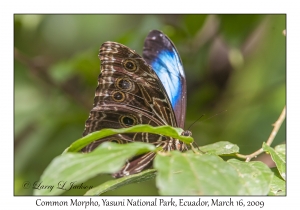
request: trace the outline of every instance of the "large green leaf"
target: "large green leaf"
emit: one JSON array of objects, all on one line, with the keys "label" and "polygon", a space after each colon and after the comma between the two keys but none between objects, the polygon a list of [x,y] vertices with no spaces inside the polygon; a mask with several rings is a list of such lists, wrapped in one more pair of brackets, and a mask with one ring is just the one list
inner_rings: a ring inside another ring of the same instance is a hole
[{"label": "large green leaf", "polygon": [[277,146],[275,150],[266,144],[264,142],[262,147],[263,149],[263,150],[271,155],[273,161],[274,161],[281,176],[285,181],[286,178],[286,166],[285,149],[285,144],[280,146]]},{"label": "large green leaf", "polygon": [[241,183],[237,171],[228,163],[224,161],[218,156],[205,154],[206,155],[199,155],[188,153],[181,153],[177,151],[173,151],[168,154],[159,153],[154,162],[154,166],[157,170],[157,186],[161,195],[243,195],[247,192],[241,187]]},{"label": "large green leaf", "polygon": [[274,175],[274,176],[271,183],[270,190],[268,195],[286,195],[286,183],[281,177],[277,169],[275,168],[270,169],[273,171]]},{"label": "large green leaf", "polygon": [[201,151],[206,152],[208,154],[221,155],[225,155],[234,154],[239,152],[239,147],[235,144],[230,143],[230,142],[225,141],[222,141],[218,142],[211,144],[200,147]]},{"label": "large green leaf", "polygon": [[84,154],[76,153],[65,153],[53,159],[49,166],[46,169],[41,177],[40,182],[42,185],[49,186],[54,186],[52,190],[46,189],[35,190],[33,195],[57,195],[62,193],[66,190],[59,189],[60,183],[63,180],[68,182],[68,187],[66,186],[63,188],[69,188],[69,183],[76,181],[76,184],[80,184],[85,181],[101,173],[114,173],[118,171],[124,165],[126,160],[136,155],[142,154],[151,151],[155,151],[156,147],[152,145],[139,142],[121,145],[115,143],[107,142],[102,144],[93,151],[89,153]]},{"label": "large green leaf", "polygon": [[256,161],[250,162],[243,162],[236,159],[231,159],[227,161],[235,168],[238,173],[243,186],[244,189],[245,187],[246,194],[244,195],[267,195],[269,191],[272,178],[273,178],[273,173],[264,163]]},{"label": "large green leaf", "polygon": [[179,128],[175,128],[170,126],[165,126],[153,127],[149,125],[138,125],[127,128],[117,129],[103,129],[99,131],[94,132],[76,141],[69,146],[65,151],[66,152],[76,152],[92,142],[98,139],[106,137],[111,135],[124,133],[128,133],[145,132],[150,133],[159,134],[172,137],[178,139],[187,144],[189,144],[193,142],[193,138],[188,136],[182,136],[183,129]]},{"label": "large green leaf", "polygon": [[111,190],[121,187],[128,184],[136,183],[146,181],[150,179],[153,179],[156,175],[156,170],[154,169],[149,169],[137,174],[129,175],[131,176],[126,176],[121,178],[108,181],[88,191],[85,195],[99,195]]}]

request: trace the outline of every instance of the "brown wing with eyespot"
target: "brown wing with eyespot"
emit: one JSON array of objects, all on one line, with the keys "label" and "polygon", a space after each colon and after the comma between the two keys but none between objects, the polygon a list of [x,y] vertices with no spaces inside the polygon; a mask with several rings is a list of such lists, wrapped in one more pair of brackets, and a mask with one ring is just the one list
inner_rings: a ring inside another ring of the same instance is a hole
[{"label": "brown wing with eyespot", "polygon": [[[83,136],[96,131],[106,128],[121,128],[128,127],[140,124],[148,124],[154,126],[169,125],[177,127],[174,113],[167,95],[157,75],[145,61],[142,57],[127,47],[121,44],[113,42],[105,42],[100,49],[99,57],[101,61],[101,72],[98,78],[98,85],[96,89],[93,108],[85,125]],[[130,134],[120,134],[111,136],[97,140],[82,149],[83,152],[90,152],[103,142],[108,141],[114,141],[118,143],[125,143],[135,141],[139,141],[152,143],[161,146],[166,150],[174,150],[178,141],[171,138],[155,134],[145,133],[134,133]],[[139,172],[149,166],[155,155],[149,153],[130,160],[121,171],[114,175],[118,177]]]}]

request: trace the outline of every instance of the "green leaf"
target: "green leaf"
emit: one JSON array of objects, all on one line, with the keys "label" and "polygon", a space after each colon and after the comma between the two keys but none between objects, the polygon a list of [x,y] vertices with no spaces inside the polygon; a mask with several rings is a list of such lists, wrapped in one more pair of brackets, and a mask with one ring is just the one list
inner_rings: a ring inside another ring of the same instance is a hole
[{"label": "green leaf", "polygon": [[[273,171],[274,175],[274,176],[271,183],[270,190],[268,195],[286,195],[286,183],[281,177],[277,169],[275,168],[270,169]],[[275,148],[276,150],[276,147]]]},{"label": "green leaf", "polygon": [[117,129],[103,129],[99,131],[94,132],[76,141],[69,146],[64,152],[76,152],[83,148],[87,145],[96,140],[99,139],[112,135],[117,134],[128,133],[145,132],[150,133],[159,134],[171,137],[178,139],[187,144],[189,144],[193,142],[193,138],[188,136],[182,136],[183,129],[179,128],[175,128],[170,126],[163,126],[155,127],[148,125],[138,125],[127,128]]},{"label": "green leaf", "polygon": [[283,180],[275,176],[274,177],[272,180],[269,193],[268,195],[284,195],[285,197],[286,193],[286,182]]},{"label": "green leaf", "polygon": [[270,185],[273,175],[273,173],[264,163],[256,161],[250,162],[243,162],[236,159],[231,159],[227,161],[229,163],[235,168],[239,175],[241,182],[242,182],[246,192],[245,195],[267,195],[269,191],[270,187]]},{"label": "green leaf", "polygon": [[286,177],[286,164],[285,153],[285,149],[283,149],[285,146],[285,144],[280,146],[275,150],[266,144],[264,142],[262,147],[264,151],[270,154],[273,161],[274,161],[281,176],[285,181]]},{"label": "green leaf", "polygon": [[225,141],[221,141],[219,142],[218,142],[211,144],[200,147],[200,150],[209,154],[219,155],[223,155],[234,154],[239,152],[239,147],[235,144],[230,143],[230,142]]},{"label": "green leaf", "polygon": [[41,177],[40,182],[42,185],[53,186],[55,187],[51,190],[47,189],[39,190],[34,190],[34,195],[57,195],[62,193],[65,191],[63,189],[59,189],[60,185],[58,184],[63,180],[69,183],[76,181],[75,182],[79,184],[101,173],[114,173],[118,171],[124,165],[126,160],[136,155],[139,155],[151,151],[155,151],[156,147],[153,145],[138,142],[126,144],[118,144],[109,142],[105,142],[98,147],[93,151],[89,153],[81,154],[83,153],[66,153],[59,156],[53,159],[44,172]]},{"label": "green leaf", "polygon": [[275,148],[274,148],[276,152],[281,153],[279,154],[285,155],[286,153],[286,144],[283,144],[275,146]]},{"label": "green leaf", "polygon": [[146,181],[150,179],[153,179],[156,175],[156,170],[154,169],[149,169],[137,174],[129,175],[131,176],[126,176],[121,178],[108,181],[88,191],[87,191],[85,195],[99,195],[111,190],[113,190],[128,184],[136,183]]},{"label": "green leaf", "polygon": [[168,154],[158,153],[158,155],[154,161],[154,166],[157,170],[157,186],[161,195],[244,195],[245,193],[244,189],[240,187],[241,185],[238,173],[236,171],[230,164],[224,161],[219,156],[205,154],[203,155],[199,155],[188,153],[181,153],[177,151],[173,151]]}]

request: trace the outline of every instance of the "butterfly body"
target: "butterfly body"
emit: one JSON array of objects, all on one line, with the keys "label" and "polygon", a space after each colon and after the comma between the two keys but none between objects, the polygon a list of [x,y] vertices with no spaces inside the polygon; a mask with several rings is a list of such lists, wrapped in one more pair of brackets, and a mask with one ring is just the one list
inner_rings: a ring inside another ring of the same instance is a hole
[{"label": "butterfly body", "polygon": [[[176,65],[182,66],[181,61],[175,47],[169,39],[159,31],[151,31],[145,41],[145,45],[143,58],[134,51],[123,45],[115,42],[107,42],[103,43],[100,49],[99,57],[101,61],[101,72],[98,78],[98,84],[95,95],[93,108],[85,125],[83,136],[96,131],[106,128],[121,128],[133,126],[139,124],[148,124],[152,126],[170,125],[174,127],[183,127],[184,123],[185,113],[186,92],[183,69],[176,69],[172,72],[168,72],[171,67]],[[120,143],[125,143],[139,141],[151,143],[157,146],[161,146],[165,151],[178,150],[183,150],[187,147],[178,140],[168,137],[156,134],[144,133],[130,133],[128,134],[119,134],[97,140],[81,150],[84,152],[90,152],[103,142],[108,141],[114,141]],[[149,153],[134,158],[127,163],[119,172],[114,175],[116,177],[137,173],[147,167],[151,166],[151,162],[155,156],[155,153]],[[167,45],[156,41],[160,39],[167,39]],[[155,45],[166,48],[151,47],[154,36]],[[172,57],[180,63],[171,64]],[[184,80],[184,85],[182,85],[181,80]]]}]

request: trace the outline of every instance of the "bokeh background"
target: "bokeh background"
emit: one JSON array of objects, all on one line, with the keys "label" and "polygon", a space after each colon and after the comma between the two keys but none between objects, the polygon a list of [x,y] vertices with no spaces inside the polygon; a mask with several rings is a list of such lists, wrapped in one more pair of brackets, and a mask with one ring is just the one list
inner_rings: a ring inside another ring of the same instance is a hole
[{"label": "bokeh background", "polygon": [[[199,146],[220,141],[228,141],[239,145],[241,154],[249,154],[260,148],[263,142],[267,141],[272,129],[272,125],[279,116],[286,103],[286,15],[132,15],[21,15],[14,15],[14,185],[14,195],[32,195],[33,188],[24,189],[24,182],[35,183],[53,158],[59,155],[74,141],[81,137],[86,119],[93,104],[94,93],[100,68],[100,62],[97,55],[100,45],[107,40],[119,42],[142,54],[144,40],[150,30],[157,29],[166,33],[176,46],[182,59],[186,73],[188,97],[186,123],[186,129],[201,116],[205,115],[190,128],[196,141]],[[154,180],[141,183],[128,185],[104,195],[158,195]],[[286,142],[286,126],[284,122],[271,146]],[[102,174],[83,184],[95,186],[113,178]],[[86,190],[74,190],[64,195],[82,195]]]}]

